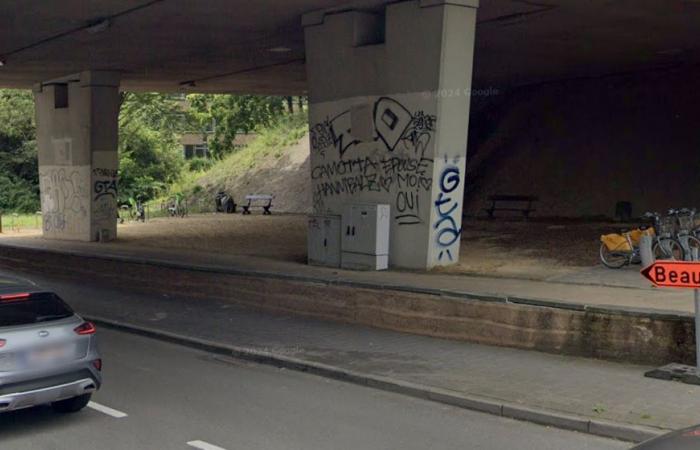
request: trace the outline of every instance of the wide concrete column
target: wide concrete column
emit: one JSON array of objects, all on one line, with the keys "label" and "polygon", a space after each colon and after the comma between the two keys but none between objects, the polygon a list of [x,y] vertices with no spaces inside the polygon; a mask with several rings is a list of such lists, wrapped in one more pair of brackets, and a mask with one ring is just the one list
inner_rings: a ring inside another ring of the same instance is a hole
[{"label": "wide concrete column", "polygon": [[478,0],[414,0],[387,5],[383,14],[354,11],[338,13],[312,13],[304,16],[307,65],[310,96],[311,168],[315,213],[341,214],[344,204],[358,202],[387,203],[392,207],[390,264],[397,267],[425,268],[456,263],[459,257],[465,165],[476,18]]},{"label": "wide concrete column", "polygon": [[35,88],[35,98],[43,232],[44,238],[88,241],[115,239],[117,230],[118,120],[119,106],[119,77],[118,73],[90,71],[62,80],[44,83]]}]

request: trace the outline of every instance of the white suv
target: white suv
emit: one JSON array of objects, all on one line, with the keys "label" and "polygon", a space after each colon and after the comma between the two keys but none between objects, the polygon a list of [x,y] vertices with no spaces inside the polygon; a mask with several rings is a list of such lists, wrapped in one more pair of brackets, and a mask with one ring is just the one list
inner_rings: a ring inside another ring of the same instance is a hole
[{"label": "white suv", "polygon": [[100,388],[102,381],[101,371],[102,362],[97,346],[94,325],[81,319],[69,306],[54,293],[39,288],[30,282],[0,276],[0,412],[15,410],[50,403],[56,411],[71,412],[79,411],[87,405],[93,392]]}]

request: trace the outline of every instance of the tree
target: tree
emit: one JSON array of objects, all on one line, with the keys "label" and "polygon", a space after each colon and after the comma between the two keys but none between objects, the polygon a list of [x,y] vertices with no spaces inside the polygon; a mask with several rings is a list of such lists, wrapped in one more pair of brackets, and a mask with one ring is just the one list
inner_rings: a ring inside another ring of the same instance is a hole
[{"label": "tree", "polygon": [[285,112],[285,97],[245,95],[241,96],[220,94],[190,94],[187,98],[191,106],[189,113],[192,124],[205,136],[210,151],[215,158],[220,159],[233,150],[236,136],[240,133],[249,133],[262,126],[267,126],[271,124]]},{"label": "tree", "polygon": [[[121,106],[119,120],[120,183],[120,202],[132,197],[147,200],[166,193],[167,186],[178,180],[185,162],[179,144],[179,132],[196,129],[208,137],[209,148],[214,156],[219,158],[231,151],[237,134],[250,132],[261,126],[269,126],[285,113],[286,97],[215,95],[191,95],[187,98],[191,103],[189,110],[183,102],[172,96],[154,93],[121,93]],[[39,182],[33,96],[30,91],[0,90],[0,209],[7,211],[32,212],[39,208]]]},{"label": "tree", "polygon": [[0,93],[0,210],[9,210],[21,212],[35,212],[39,207],[39,184],[36,139],[36,130],[34,118],[34,103],[31,91],[26,91],[2,89]]},{"label": "tree", "polygon": [[163,194],[169,185],[180,177],[184,161],[178,141],[178,133],[186,128],[187,118],[180,102],[171,96],[153,93],[123,93],[119,119],[119,149],[120,163],[119,194],[120,202],[126,203],[130,197],[142,200],[148,200]]},{"label": "tree", "polygon": [[127,128],[132,124],[137,122],[162,134],[165,138],[170,139],[188,127],[188,119],[183,102],[179,101],[171,95],[155,93],[145,93],[121,92],[121,98],[119,122],[120,128]]}]

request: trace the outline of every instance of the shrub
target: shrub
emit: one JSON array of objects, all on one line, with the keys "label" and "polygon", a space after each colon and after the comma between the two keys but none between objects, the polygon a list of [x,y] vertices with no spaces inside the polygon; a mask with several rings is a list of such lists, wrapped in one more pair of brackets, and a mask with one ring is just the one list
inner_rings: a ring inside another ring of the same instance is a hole
[{"label": "shrub", "polygon": [[213,166],[214,162],[212,160],[204,158],[194,158],[188,161],[188,166],[189,170],[193,172],[200,172],[205,171],[209,169]]}]

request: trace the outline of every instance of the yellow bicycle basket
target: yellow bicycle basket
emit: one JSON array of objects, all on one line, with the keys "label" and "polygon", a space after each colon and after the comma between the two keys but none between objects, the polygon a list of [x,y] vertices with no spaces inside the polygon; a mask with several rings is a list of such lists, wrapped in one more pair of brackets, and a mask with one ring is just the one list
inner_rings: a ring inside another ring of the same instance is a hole
[{"label": "yellow bicycle basket", "polygon": [[625,236],[621,234],[614,233],[614,234],[601,235],[601,242],[606,246],[609,251],[632,251],[632,248],[629,243]]},{"label": "yellow bicycle basket", "polygon": [[[633,246],[638,246],[642,236],[646,235],[651,236],[655,236],[655,231],[653,227],[645,229],[635,229],[623,234],[614,233],[600,236],[601,242],[604,243],[609,251],[632,251],[632,247],[630,245],[630,241]],[[630,238],[628,242],[627,235]]]}]

